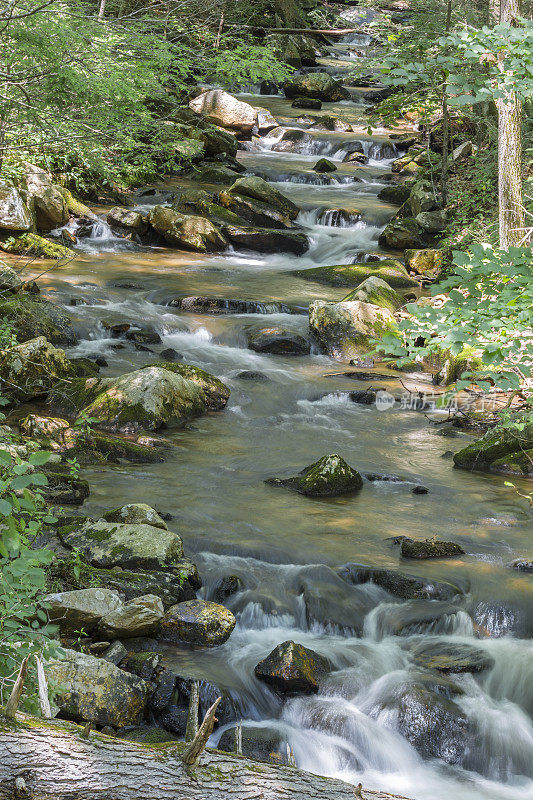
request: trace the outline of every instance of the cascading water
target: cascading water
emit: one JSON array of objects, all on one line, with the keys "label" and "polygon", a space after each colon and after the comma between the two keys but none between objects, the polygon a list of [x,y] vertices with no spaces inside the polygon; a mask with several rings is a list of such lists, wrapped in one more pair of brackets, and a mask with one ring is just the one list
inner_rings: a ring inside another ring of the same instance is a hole
[{"label": "cascading water", "polygon": [[[211,257],[154,248],[126,251],[101,220],[81,243],[84,256],[49,276],[56,298],[74,310],[87,336],[72,353],[76,355],[105,354],[111,375],[153,362],[162,348],[174,348],[186,361],[216,374],[230,386],[232,394],[225,414],[203,416],[191,428],[163,432],[174,446],[165,463],[88,469],[91,492],[83,513],[96,515],[120,503],[145,501],[169,513],[204,581],[203,596],[210,600],[223,577],[238,578],[238,590],[224,601],[237,617],[237,627],[226,644],[211,651],[166,647],[164,663],[181,675],[193,676],[220,688],[231,698],[211,742],[216,745],[241,717],[246,736],[262,735],[286,762],[290,753],[299,767],[419,800],[530,800],[533,796],[533,648],[532,644],[533,592],[529,579],[506,565],[530,548],[530,516],[500,478],[454,471],[444,454],[463,445],[467,439],[438,437],[421,414],[403,409],[385,412],[350,401],[349,391],[378,385],[399,392],[398,383],[381,376],[368,383],[342,376],[347,367],[317,353],[295,358],[254,353],[246,344],[250,329],[277,325],[307,336],[307,317],[297,313],[314,299],[340,300],[349,290],[301,280],[294,270],[365,261],[371,253],[383,258],[376,238],[394,210],[376,199],[396,151],[382,134],[368,138],[362,107],[346,101],[326,108],[355,127],[352,133],[301,130],[295,121],[301,113],[280,96],[244,97],[272,111],[281,128],[238,157],[250,172],[262,174],[303,209],[297,221],[310,239],[310,248],[303,256],[228,251]],[[339,452],[358,470],[401,476],[402,481],[367,481],[359,496],[319,502],[264,485],[265,477],[290,474],[330,452]],[[277,645],[288,640],[299,642],[329,659],[331,671],[316,694],[283,701],[254,676],[254,666]],[[391,594],[375,582],[349,583],[336,572],[346,561],[416,575],[443,593],[432,600]],[[393,536],[427,537],[442,533],[461,544],[467,555],[446,562],[400,563]],[[431,643],[453,650],[462,647],[485,666],[480,672],[440,673],[420,660],[420,648]],[[102,323],[125,321],[154,329],[164,341],[146,352],[110,335]],[[216,312],[183,310],[179,300],[191,296],[222,298]],[[337,166],[334,183],[311,171],[318,154],[326,154]],[[168,200],[174,185],[139,195],[139,209]],[[347,49],[368,46],[368,34],[352,34],[341,45]],[[372,160],[365,164],[341,163],[358,146]],[[349,8],[343,13],[349,23],[367,19],[367,12]],[[418,498],[409,489],[422,482],[430,492]],[[285,141],[294,149],[276,150]]]}]

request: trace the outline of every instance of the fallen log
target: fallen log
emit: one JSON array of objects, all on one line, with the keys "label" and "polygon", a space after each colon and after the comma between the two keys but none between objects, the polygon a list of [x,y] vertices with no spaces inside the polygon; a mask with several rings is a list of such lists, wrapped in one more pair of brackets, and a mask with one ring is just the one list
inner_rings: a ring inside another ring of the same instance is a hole
[{"label": "fallen log", "polygon": [[[93,732],[86,739],[80,736],[82,727],[69,722],[36,718],[20,714],[15,721],[0,717],[0,800],[20,800],[23,793],[25,800],[221,800],[226,797],[235,800],[347,800],[355,796],[355,787],[337,779],[319,777],[296,768],[255,761],[236,755],[213,750],[204,750],[199,765],[193,767],[183,764],[182,756],[187,744],[172,743],[149,746]],[[361,796],[367,800],[392,800],[393,795],[367,790],[363,788]]]}]

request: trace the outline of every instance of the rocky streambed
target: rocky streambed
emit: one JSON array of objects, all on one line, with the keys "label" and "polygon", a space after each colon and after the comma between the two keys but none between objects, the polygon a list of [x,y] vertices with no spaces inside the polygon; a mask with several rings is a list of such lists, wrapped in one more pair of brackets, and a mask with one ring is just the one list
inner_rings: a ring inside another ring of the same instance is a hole
[{"label": "rocky streambed", "polygon": [[[62,222],[79,246],[75,259],[40,279],[41,294],[2,298],[3,313],[16,321],[27,342],[1,366],[14,406],[9,422],[21,431],[56,451],[50,473],[50,501],[72,508],[46,540],[57,551],[48,601],[68,649],[66,660],[52,667],[55,682],[63,686],[60,715],[93,723],[106,733],[146,742],[183,738],[192,681],[199,680],[201,712],[223,694],[211,745],[232,752],[240,721],[243,754],[415,798],[525,798],[531,796],[533,752],[531,656],[530,514],[499,476],[454,469],[452,457],[473,439],[428,406],[435,389],[428,374],[406,375],[364,360],[369,337],[384,329],[399,307],[439,271],[431,247],[440,212],[423,186],[395,183],[397,171],[422,160],[412,141],[367,134],[362,90],[320,80],[322,109],[300,108],[313,81],[307,77],[295,97],[241,95],[239,140],[200,125],[198,137],[234,150],[192,176],[142,191],[128,207]],[[337,45],[320,59],[314,72],[343,76]],[[73,478],[63,459],[77,457],[82,476]],[[369,43],[347,38],[346,53]]]}]

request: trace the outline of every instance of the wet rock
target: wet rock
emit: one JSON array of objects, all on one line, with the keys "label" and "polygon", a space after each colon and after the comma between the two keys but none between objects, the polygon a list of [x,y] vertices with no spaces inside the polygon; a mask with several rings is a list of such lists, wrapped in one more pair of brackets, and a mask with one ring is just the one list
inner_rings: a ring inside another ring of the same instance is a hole
[{"label": "wet rock", "polygon": [[352,126],[343,120],[329,115],[321,115],[319,116],[311,117],[311,121],[310,130],[348,132],[352,130]]},{"label": "wet rock", "polygon": [[125,333],[125,337],[128,341],[132,341],[138,345],[153,344],[162,344],[162,337],[154,330],[150,328],[141,328],[139,329],[129,330]]},{"label": "wet rock", "polygon": [[152,507],[142,503],[128,504],[122,507],[115,509],[104,514],[103,519],[109,522],[115,522],[127,524],[145,524],[168,531],[168,527],[166,523]]},{"label": "wet rock", "polygon": [[72,345],[76,343],[76,337],[72,327],[72,321],[70,316],[60,308],[50,302],[35,296],[30,296],[26,292],[0,297],[0,318],[4,318],[11,326],[19,342],[24,342],[43,335],[53,345]]},{"label": "wet rock", "polygon": [[157,685],[149,701],[149,708],[153,713],[158,714],[162,711],[170,706],[173,697],[176,684],[176,676],[169,669],[164,669],[160,674],[157,681]]},{"label": "wet rock", "polygon": [[146,706],[149,688],[146,682],[119,669],[108,661],[93,656],[66,649],[63,660],[51,662],[47,665],[48,676],[57,688],[56,701],[63,716],[74,720],[89,721],[99,725],[110,725],[118,728],[138,723],[142,717]]},{"label": "wet rock", "polygon": [[309,249],[309,241],[306,235],[301,231],[274,230],[269,228],[224,226],[224,234],[233,246],[238,249],[251,250],[262,253],[274,253],[285,252],[300,256]]},{"label": "wet rock", "polygon": [[214,588],[213,597],[214,601],[221,604],[229,597],[242,589],[242,582],[238,576],[232,575],[228,576],[223,576]]},{"label": "wet rock", "polygon": [[378,241],[381,246],[397,250],[416,249],[424,248],[428,245],[429,241],[426,231],[419,223],[417,219],[408,217],[399,219],[395,218],[391,220],[380,235]]},{"label": "wet rock", "polygon": [[83,504],[84,500],[89,497],[90,491],[88,482],[64,472],[58,470],[59,465],[51,469],[46,467],[45,472],[47,479],[47,484],[43,489],[43,495],[50,505],[71,505],[78,506]]},{"label": "wet rock", "polygon": [[188,709],[174,705],[170,705],[159,717],[158,721],[164,728],[181,737],[185,735],[187,725]]},{"label": "wet rock", "polygon": [[54,384],[67,382],[70,377],[74,376],[75,372],[64,351],[55,347],[41,335],[35,338],[0,352],[0,389],[4,397],[12,401],[22,402],[46,395]]},{"label": "wet rock", "polygon": [[303,75],[296,75],[286,81],[283,85],[283,90],[287,99],[306,97],[320,100],[324,102],[336,102],[342,100],[351,99],[350,93],[340,82],[333,79],[332,76],[325,72],[313,72]]},{"label": "wet rock", "polygon": [[146,215],[128,208],[114,207],[107,213],[107,222],[113,228],[118,228],[127,231],[132,231],[141,235],[147,232],[148,228],[148,223]]},{"label": "wet rock", "polygon": [[411,651],[416,664],[426,669],[447,673],[462,673],[466,672],[477,673],[492,668],[495,660],[481,648],[460,642],[438,641],[424,641],[414,646]]},{"label": "wet rock", "polygon": [[130,524],[110,523],[103,520],[82,522],[78,527],[75,523],[58,530],[59,537],[64,545],[70,549],[78,548],[83,558],[90,564],[102,568],[119,567],[126,569],[161,569],[176,564],[183,555],[182,540],[177,534],[145,524]]},{"label": "wet rock", "polygon": [[10,232],[22,232],[34,229],[35,221],[34,212],[28,201],[28,195],[5,181],[0,181],[0,230]]},{"label": "wet rock", "polygon": [[385,202],[397,205],[402,205],[409,199],[411,192],[411,184],[406,182],[407,183],[393,184],[389,185],[380,190],[377,198]]},{"label": "wet rock", "polygon": [[88,588],[80,590],[69,591],[46,595],[44,599],[49,619],[59,624],[60,628],[65,631],[75,631],[83,628],[89,633],[96,628],[102,617],[121,608],[123,604],[117,593],[106,588]]},{"label": "wet rock", "polygon": [[332,454],[321,457],[318,461],[302,470],[298,475],[288,478],[269,478],[265,482],[270,485],[284,487],[308,496],[319,497],[334,497],[357,492],[362,488],[363,482],[359,473],[350,467],[344,459],[338,454]]},{"label": "wet rock", "polygon": [[323,158],[318,160],[312,169],[317,172],[323,172],[327,173],[329,172],[333,172],[337,170],[337,166],[332,162],[327,159]]},{"label": "wet rock", "polygon": [[254,314],[285,313],[290,314],[295,313],[294,307],[282,303],[274,302],[264,302],[251,300],[231,299],[218,297],[200,296],[190,296],[171,301],[170,305],[186,312],[205,314]]},{"label": "wet rock", "polygon": [[413,541],[404,540],[401,544],[400,549],[401,556],[404,558],[419,559],[425,559],[455,557],[466,554],[461,546],[453,542],[437,540]]},{"label": "wet rock", "polygon": [[422,485],[415,485],[411,490],[413,494],[418,495],[423,495],[428,494],[428,488]]},{"label": "wet rock", "polygon": [[227,92],[219,89],[204,92],[190,102],[188,107],[195,113],[203,117],[208,121],[220,127],[245,133],[250,133],[257,123],[257,112],[252,106],[237,99]]},{"label": "wet rock", "polygon": [[260,135],[263,135],[267,133],[278,126],[278,124],[276,120],[268,109],[258,107],[256,108],[257,116],[257,120],[256,125]]},{"label": "wet rock", "polygon": [[180,214],[167,207],[158,205],[149,212],[149,221],[152,226],[169,244],[200,252],[210,252],[224,249],[227,245],[227,241],[216,226],[206,218],[198,216]]},{"label": "wet rock", "polygon": [[358,634],[362,633],[365,616],[371,609],[375,602],[375,598],[371,600],[357,587],[347,585],[335,571],[324,565],[318,565],[303,568],[300,574],[300,579],[298,585],[298,592],[302,595],[305,607],[306,619],[309,628],[315,623]]},{"label": "wet rock", "polygon": [[200,165],[199,170],[192,173],[192,178],[200,183],[216,185],[228,186],[232,184],[238,176],[238,172],[222,164],[216,165],[215,164],[209,165]]},{"label": "wet rock", "polygon": [[449,624],[453,624],[453,620],[461,610],[458,606],[448,602],[433,600],[414,599],[398,604],[383,605],[377,609],[376,616],[374,620],[375,632],[379,639],[391,636],[408,636],[413,634],[430,633],[448,633]]},{"label": "wet rock", "polygon": [[521,558],[514,561],[508,566],[517,571],[527,573],[533,573],[533,560],[529,559]]},{"label": "wet rock", "polygon": [[369,264],[363,264],[324,266],[294,271],[294,275],[301,278],[330,286],[356,288],[367,278],[373,276],[383,279],[393,288],[402,288],[419,287],[418,282],[410,277],[402,263],[394,259],[388,259]]},{"label": "wet rock", "polygon": [[263,373],[249,370],[245,370],[240,372],[235,376],[237,379],[249,381],[262,382],[269,382],[270,378]]},{"label": "wet rock", "polygon": [[472,470],[483,470],[508,474],[529,475],[533,473],[530,457],[533,446],[533,424],[527,424],[523,427],[519,424],[506,427],[497,427],[490,430],[483,436],[460,450],[454,456],[454,463],[456,467]]},{"label": "wet rock", "polygon": [[275,648],[267,657],[257,664],[254,671],[256,676],[282,694],[310,694],[318,691],[320,680],[331,670],[328,660],[314,651],[292,641],[286,641]]},{"label": "wet rock", "polygon": [[258,353],[270,353],[280,355],[306,355],[310,353],[310,344],[305,338],[291,331],[278,327],[273,327],[269,328],[265,328],[250,332],[248,338],[248,347]]},{"label": "wet rock", "polygon": [[187,642],[195,645],[211,647],[223,644],[229,638],[236,624],[235,618],[231,612],[219,604],[202,600],[191,600],[171,607],[167,612],[161,624],[160,635],[163,639],[173,642]]},{"label": "wet rock", "polygon": [[153,595],[149,595],[136,598],[118,609],[107,614],[99,621],[99,634],[110,638],[128,638],[138,636],[153,636],[157,631],[164,614],[163,604],[159,598]]},{"label": "wet rock", "polygon": [[151,366],[114,378],[101,380],[90,386],[85,381],[85,388],[70,386],[72,401],[76,402],[76,393],[81,394],[88,403],[81,406],[85,414],[96,419],[98,425],[112,431],[132,432],[142,428],[149,430],[155,430],[166,424],[182,426],[192,419],[204,413],[206,406],[203,393],[196,383],[170,371],[165,361],[165,368]]},{"label": "wet rock", "polygon": [[159,353],[160,358],[161,358],[165,361],[170,362],[174,362],[179,361],[183,359],[183,355],[177,351],[173,348],[166,348]]},{"label": "wet rock", "polygon": [[252,176],[248,176],[237,179],[228,192],[234,195],[249,197],[272,207],[291,220],[297,219],[300,209],[294,203],[268,182],[259,177]]},{"label": "wet rock", "polygon": [[[191,189],[181,193],[178,199],[173,202],[172,209],[181,214],[204,216],[208,218],[217,225],[240,225],[242,221],[240,217],[228,209],[219,204],[216,196],[208,192],[201,189]],[[227,186],[233,183],[239,174],[232,171],[232,175],[220,182]],[[220,181],[213,181],[218,184]]]},{"label": "wet rock", "polygon": [[185,380],[195,385],[202,393],[206,408],[213,411],[222,410],[226,405],[230,396],[230,390],[224,383],[214,376],[198,367],[187,364],[171,362],[156,362],[155,364],[144,368],[149,369],[153,367],[165,370],[176,376],[180,376]]},{"label": "wet rock", "polygon": [[369,159],[364,153],[355,151],[357,152],[348,153],[343,159],[343,163],[355,163],[366,164]]},{"label": "wet rock", "polygon": [[[241,731],[241,737],[242,755],[253,760],[278,764],[288,764],[287,753],[287,743],[280,735],[278,730],[262,725],[260,727],[243,725]],[[230,728],[223,733],[216,748],[225,752],[235,752],[235,728]]]},{"label": "wet rock", "polygon": [[375,276],[370,276],[361,283],[356,290],[349,293],[341,302],[358,301],[375,305],[393,312],[400,308],[404,303],[404,298],[396,291],[384,280]]},{"label": "wet rock", "polygon": [[318,343],[322,351],[337,357],[348,358],[354,358],[370,349],[372,339],[379,338],[394,328],[395,322],[393,314],[386,308],[356,300],[346,302],[334,303],[318,300],[312,302],[309,307],[309,325],[310,331]]},{"label": "wet rock", "polygon": [[343,580],[357,585],[371,582],[379,586],[386,591],[395,596],[405,600],[411,599],[450,600],[462,590],[450,583],[428,581],[427,579],[387,569],[383,569],[354,563],[347,563],[339,568],[338,573]]},{"label": "wet rock", "polygon": [[305,109],[320,110],[322,107],[322,101],[316,98],[304,97],[295,97],[291,105],[294,108]]}]

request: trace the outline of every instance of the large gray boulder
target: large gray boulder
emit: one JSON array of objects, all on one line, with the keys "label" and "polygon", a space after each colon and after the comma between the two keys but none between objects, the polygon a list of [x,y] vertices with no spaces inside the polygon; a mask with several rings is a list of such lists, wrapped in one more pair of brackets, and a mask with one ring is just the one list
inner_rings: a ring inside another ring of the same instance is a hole
[{"label": "large gray boulder", "polygon": [[80,721],[89,721],[101,726],[108,725],[118,728],[135,724],[141,720],[145,709],[150,688],[148,683],[134,675],[121,670],[108,661],[83,653],[67,649],[63,660],[50,662],[45,666],[48,676],[57,688],[56,701],[64,716]]},{"label": "large gray boulder", "polygon": [[126,569],[156,570],[175,565],[183,555],[182,540],[178,534],[145,524],[123,524],[89,520],[78,526],[74,524],[59,529],[59,535],[64,545],[71,549],[78,549],[85,561],[95,566],[104,568],[119,567]]},{"label": "large gray boulder", "polygon": [[387,309],[376,305],[355,300],[332,303],[326,301],[316,300],[309,305],[309,328],[323,351],[336,357],[345,358],[353,358],[368,350],[371,345],[371,339],[380,337],[392,328],[395,322],[393,314]]},{"label": "large gray boulder", "polygon": [[91,398],[83,411],[89,416],[95,418],[99,426],[115,431],[131,432],[142,428],[152,430],[157,429],[166,424],[182,426],[192,419],[201,415],[207,409],[203,393],[197,384],[164,368],[152,366],[129,373],[116,378],[95,381]]},{"label": "large gray boulder", "polygon": [[76,631],[82,628],[89,633],[95,628],[103,617],[117,611],[122,608],[123,604],[117,593],[105,588],[88,588],[46,595],[44,599],[45,606],[50,620],[57,622],[62,630]]},{"label": "large gray boulder", "polygon": [[27,162],[23,162],[25,174],[23,180],[28,193],[33,199],[35,210],[37,229],[45,231],[49,231],[66,223],[69,218],[67,202],[61,191],[53,185],[47,172],[40,168]]},{"label": "large gray boulder", "polygon": [[220,231],[210,220],[200,216],[181,214],[168,207],[157,205],[149,213],[149,221],[154,230],[162,236],[168,244],[199,252],[210,252],[224,249],[227,245],[227,241]]},{"label": "large gray boulder", "polygon": [[283,90],[287,98],[304,97],[312,98],[327,102],[335,102],[351,98],[349,91],[338,81],[334,80],[328,73],[322,72],[314,72],[303,75],[296,75],[287,80],[283,85]]},{"label": "large gray boulder", "polygon": [[211,647],[223,644],[229,638],[236,624],[235,618],[231,611],[219,604],[202,600],[191,600],[173,606],[168,610],[161,624],[160,634],[164,639],[174,642],[186,642],[197,645]]},{"label": "large gray boulder", "polygon": [[101,620],[99,626],[99,633],[101,637],[109,641],[117,638],[128,638],[140,636],[151,636],[156,633],[164,614],[164,608],[161,599],[154,595],[147,595],[136,598],[117,609],[105,615]]},{"label": "large gray boulder", "polygon": [[220,89],[215,89],[204,92],[190,102],[188,107],[195,113],[203,117],[208,121],[223,128],[249,134],[257,123],[257,111],[250,105],[237,99],[227,92]]},{"label": "large gray boulder", "polygon": [[4,181],[0,181],[0,230],[11,232],[25,232],[34,229],[35,225],[35,220],[33,206],[27,202],[27,194],[20,191],[15,187]]}]

